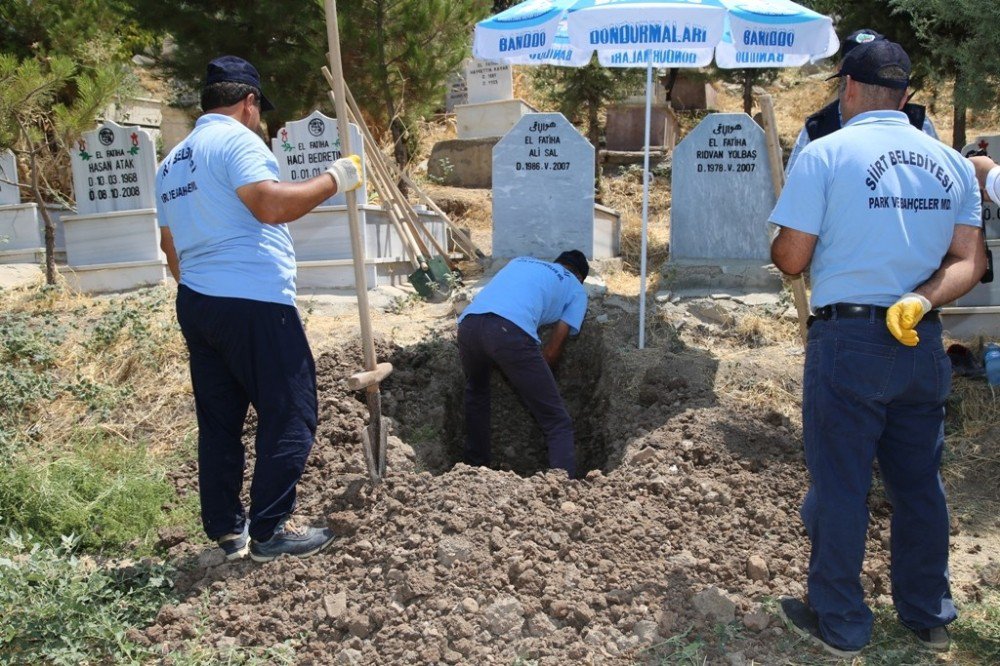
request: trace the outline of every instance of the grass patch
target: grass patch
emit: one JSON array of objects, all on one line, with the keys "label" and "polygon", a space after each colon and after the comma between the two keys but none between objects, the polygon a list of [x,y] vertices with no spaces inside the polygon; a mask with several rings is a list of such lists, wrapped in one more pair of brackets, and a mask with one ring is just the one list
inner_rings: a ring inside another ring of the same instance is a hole
[{"label": "grass patch", "polygon": [[21,664],[141,663],[152,655],[130,638],[131,631],[150,623],[162,605],[171,598],[172,587],[169,567],[149,563],[127,566],[100,566],[92,559],[76,555],[78,539],[64,538],[59,545],[52,547],[41,545],[12,532],[0,545],[0,649],[4,663]]},{"label": "grass patch", "polygon": [[86,549],[115,549],[130,545],[148,546],[150,532],[165,521],[163,506],[175,495],[160,465],[150,457],[144,447],[129,446],[100,431],[80,431],[58,457],[40,461],[28,454],[18,454],[0,469],[0,524],[16,531],[34,534],[44,541],[51,542],[62,535],[77,534],[80,546]]}]

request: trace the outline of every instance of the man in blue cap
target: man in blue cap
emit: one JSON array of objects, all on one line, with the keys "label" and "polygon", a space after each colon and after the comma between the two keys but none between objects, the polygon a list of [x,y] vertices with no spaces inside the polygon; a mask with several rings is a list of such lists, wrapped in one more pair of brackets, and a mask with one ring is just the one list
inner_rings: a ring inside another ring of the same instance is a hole
[{"label": "man in blue cap", "polygon": [[[843,124],[838,99],[807,118],[803,128],[800,132],[790,154],[786,167],[786,175],[790,172],[803,148],[810,142],[828,135],[840,129]],[[924,106],[910,103],[908,97],[901,110],[906,114],[911,124],[935,139],[939,138],[926,110]],[[859,45],[886,39],[883,35],[873,30],[865,28],[853,32],[844,40],[841,50],[841,57],[846,58],[850,51]]]},{"label": "man in blue cap", "polygon": [[[250,554],[255,561],[267,561],[283,554],[306,557],[329,545],[335,537],[329,529],[298,527],[289,519],[296,505],[296,488],[312,446],[317,423],[316,377],[313,358],[295,303],[296,262],[291,237],[285,223],[295,221],[334,194],[358,188],[362,179],[360,160],[355,154],[336,161],[328,171],[308,181],[280,183],[278,162],[259,135],[261,112],[275,108],[262,92],[258,71],[242,57],[224,56],[210,62],[201,96],[202,114],[191,134],[167,155],[157,172],[157,211],[163,249],[178,287],[176,313],[188,347],[198,423],[199,487],[203,528],[231,560]],[[240,500],[245,463],[242,433],[249,405],[253,404],[258,417],[249,517]]]},{"label": "man in blue cap", "polygon": [[[490,461],[490,381],[492,368],[495,364],[508,379],[543,431],[548,449],[550,467],[565,470],[572,479],[576,473],[574,432],[571,418],[560,395],[552,370],[557,365],[568,337],[579,333],[587,310],[587,293],[582,285],[589,272],[589,263],[580,250],[562,252],[553,263],[525,256],[511,260],[468,305],[459,318],[458,342],[461,361],[466,380],[465,395],[466,436],[465,462],[471,465],[487,466]],[[550,324],[555,324],[547,345],[541,348],[538,328]]]},{"label": "man in blue cap", "polygon": [[805,457],[811,483],[800,512],[811,542],[807,602],[789,598],[781,600],[781,610],[792,627],[838,657],[853,658],[870,640],[873,620],[860,580],[868,525],[867,500],[875,458],[893,510],[890,545],[893,600],[900,620],[927,649],[947,650],[950,640],[946,626],[957,617],[948,578],[949,516],[939,470],[944,441],[944,404],[950,389],[951,366],[942,344],[942,329],[937,308],[969,292],[987,269],[980,224],[980,197],[972,162],[913,127],[901,109],[909,82],[910,61],[902,47],[885,39],[854,47],[841,64],[839,104],[844,128],[805,147],[770,218],[781,229],[772,244],[772,260],[785,274],[798,275],[811,266],[812,305],[803,383],[803,430]]}]

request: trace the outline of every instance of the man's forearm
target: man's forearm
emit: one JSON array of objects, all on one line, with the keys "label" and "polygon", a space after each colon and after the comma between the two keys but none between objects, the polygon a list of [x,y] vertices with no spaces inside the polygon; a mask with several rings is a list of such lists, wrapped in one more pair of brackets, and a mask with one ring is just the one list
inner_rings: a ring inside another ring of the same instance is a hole
[{"label": "man's forearm", "polygon": [[979,282],[986,270],[985,253],[977,253],[969,258],[962,258],[951,256],[946,257],[941,266],[931,277],[914,291],[928,299],[935,308],[949,303],[966,294]]}]

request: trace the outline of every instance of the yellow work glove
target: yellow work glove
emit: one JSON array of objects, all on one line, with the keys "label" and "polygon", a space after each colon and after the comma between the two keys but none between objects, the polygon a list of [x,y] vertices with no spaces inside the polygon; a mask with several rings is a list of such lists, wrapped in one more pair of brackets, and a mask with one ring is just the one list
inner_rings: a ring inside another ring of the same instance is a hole
[{"label": "yellow work glove", "polygon": [[337,193],[349,192],[357,189],[361,186],[363,179],[362,165],[360,157],[356,153],[346,157],[336,160],[326,172],[333,178],[337,186]]},{"label": "yellow work glove", "polygon": [[932,305],[928,299],[921,295],[912,292],[904,295],[893,305],[889,308],[886,318],[887,327],[894,337],[906,346],[916,346],[920,340],[915,328],[925,314],[932,309]]}]

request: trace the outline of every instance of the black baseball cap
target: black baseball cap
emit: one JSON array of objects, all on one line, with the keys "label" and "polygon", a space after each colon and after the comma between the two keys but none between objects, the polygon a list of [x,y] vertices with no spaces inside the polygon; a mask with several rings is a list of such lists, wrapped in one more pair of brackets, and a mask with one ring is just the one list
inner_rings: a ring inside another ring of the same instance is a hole
[{"label": "black baseball cap", "polygon": [[589,273],[589,265],[585,255],[580,250],[575,250],[564,251],[556,258],[555,263],[561,264],[569,268],[578,274],[582,279],[586,279]]},{"label": "black baseball cap", "polygon": [[871,29],[865,28],[855,31],[846,37],[842,44],[841,57],[845,57],[851,50],[860,45],[886,39],[883,35]]},{"label": "black baseball cap", "polygon": [[858,45],[843,58],[838,73],[828,78],[831,79],[849,76],[857,82],[895,89],[904,89],[908,87],[911,70],[911,61],[903,48],[898,44],[885,39],[881,39]]},{"label": "black baseball cap", "polygon": [[252,86],[261,92],[261,111],[274,111],[274,106],[267,97],[263,95],[262,88],[258,71],[251,63],[240,57],[227,55],[216,58],[208,64],[205,85],[210,85],[215,83],[228,82],[240,83]]}]

